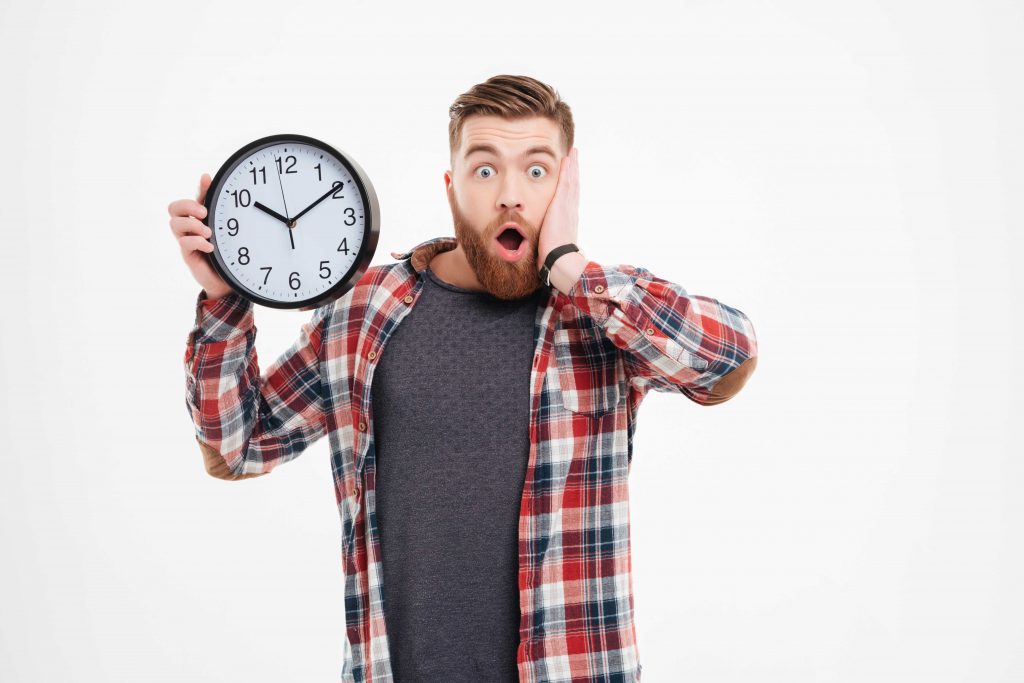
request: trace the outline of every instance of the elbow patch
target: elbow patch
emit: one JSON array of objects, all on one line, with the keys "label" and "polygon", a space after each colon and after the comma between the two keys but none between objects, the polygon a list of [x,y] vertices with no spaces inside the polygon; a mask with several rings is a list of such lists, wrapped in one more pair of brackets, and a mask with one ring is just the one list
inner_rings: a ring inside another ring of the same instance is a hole
[{"label": "elbow patch", "polygon": [[715,405],[725,402],[737,394],[745,384],[757,365],[758,356],[752,356],[718,380],[703,405]]},{"label": "elbow patch", "polygon": [[225,460],[218,451],[209,445],[203,442],[196,437],[197,442],[203,455],[205,467],[208,474],[216,478],[230,481],[250,478],[259,476],[263,476],[267,472],[257,473],[249,473],[238,475],[232,473]]}]

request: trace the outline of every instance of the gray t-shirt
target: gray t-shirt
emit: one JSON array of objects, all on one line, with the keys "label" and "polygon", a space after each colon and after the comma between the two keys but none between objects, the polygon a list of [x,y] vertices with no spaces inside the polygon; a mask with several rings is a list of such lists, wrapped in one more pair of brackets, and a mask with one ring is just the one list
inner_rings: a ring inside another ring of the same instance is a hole
[{"label": "gray t-shirt", "polygon": [[395,683],[517,683],[516,653],[519,644],[518,519],[529,451],[530,375],[534,350],[534,322],[541,290],[519,300],[505,301],[485,292],[473,292],[444,282],[428,267],[424,273],[424,288],[416,304],[388,340],[371,382],[376,449],[376,520],[380,532],[385,617]]}]

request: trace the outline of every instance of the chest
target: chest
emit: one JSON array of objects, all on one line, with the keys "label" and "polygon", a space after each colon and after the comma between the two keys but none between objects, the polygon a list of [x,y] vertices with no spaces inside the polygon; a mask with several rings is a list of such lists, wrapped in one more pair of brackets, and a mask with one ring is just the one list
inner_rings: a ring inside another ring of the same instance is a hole
[{"label": "chest", "polygon": [[495,303],[460,294],[452,294],[435,289],[427,291],[389,335],[372,377],[373,405],[421,419],[442,410],[463,415],[478,413],[497,420],[503,415],[529,411],[531,367],[537,353],[540,330],[537,324],[538,310],[535,301],[521,304]]}]

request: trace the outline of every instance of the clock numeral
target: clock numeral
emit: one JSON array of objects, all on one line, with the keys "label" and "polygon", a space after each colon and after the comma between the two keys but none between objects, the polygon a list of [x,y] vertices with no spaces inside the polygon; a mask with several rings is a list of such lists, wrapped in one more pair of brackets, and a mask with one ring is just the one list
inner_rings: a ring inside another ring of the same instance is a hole
[{"label": "clock numeral", "polygon": [[343,189],[343,183],[340,181],[334,181],[332,186],[339,189],[333,193],[332,196],[333,199],[339,199],[345,196],[337,194]]},{"label": "clock numeral", "polygon": [[239,226],[237,218],[229,218],[227,223],[228,227],[228,234],[231,236],[235,236],[238,234]]},{"label": "clock numeral", "polygon": [[[346,215],[345,225],[351,226],[356,222],[354,214],[354,209],[351,207],[346,207],[344,211]],[[348,220],[351,219],[351,222]]]},{"label": "clock numeral", "polygon": [[342,242],[338,246],[337,251],[345,253],[347,256],[349,253],[349,249],[347,246],[347,238],[343,238]]},{"label": "clock numeral", "polygon": [[317,163],[314,167],[317,171],[318,173],[318,181],[322,181],[321,164]]},{"label": "clock numeral", "polygon": [[249,206],[251,199],[250,192],[244,189],[239,191],[232,191],[230,194],[234,197],[235,203],[235,207],[245,207]]},{"label": "clock numeral", "polygon": [[249,172],[252,173],[254,186],[257,184],[257,173],[260,173],[262,176],[262,183],[266,185],[266,174],[265,165],[259,169],[253,168],[249,169]]},{"label": "clock numeral", "polygon": [[263,284],[266,285],[268,281],[269,276],[272,269],[272,267],[260,267],[261,270],[265,270],[267,271],[265,275],[264,282]]},{"label": "clock numeral", "polygon": [[296,157],[292,155],[286,156],[286,161],[291,161],[290,165],[284,170],[282,170],[282,160],[280,157],[274,158],[278,166],[278,173],[298,173],[298,170],[292,170],[296,163]]},{"label": "clock numeral", "polygon": [[298,289],[301,285],[298,277],[299,273],[297,272],[292,272],[289,277],[289,285],[293,290]]},{"label": "clock numeral", "polygon": [[247,265],[250,261],[250,259],[247,247],[240,247],[238,251],[238,261],[243,265]]},{"label": "clock numeral", "polygon": [[[331,272],[330,268],[324,265],[331,262],[327,260],[322,260],[324,261],[320,261],[320,277],[323,279],[329,279],[331,276]],[[327,271],[325,276],[324,271]]]}]

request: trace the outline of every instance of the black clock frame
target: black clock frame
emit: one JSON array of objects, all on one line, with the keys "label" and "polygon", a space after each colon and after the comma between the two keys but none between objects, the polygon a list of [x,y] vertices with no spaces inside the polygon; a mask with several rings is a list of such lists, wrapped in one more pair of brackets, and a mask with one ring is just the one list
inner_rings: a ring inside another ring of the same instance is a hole
[{"label": "black clock frame", "polygon": [[380,221],[379,204],[372,185],[363,169],[350,157],[319,139],[299,134],[275,134],[255,140],[238,149],[220,168],[212,180],[204,202],[208,215],[201,221],[209,227],[215,223],[215,201],[225,180],[242,160],[260,149],[282,143],[292,142],[312,146],[332,155],[340,161],[349,171],[364,199],[364,231],[359,252],[353,264],[333,287],[313,298],[292,302],[273,300],[252,292],[233,275],[225,262],[216,239],[216,231],[211,229],[211,242],[215,248],[213,252],[207,253],[208,260],[221,277],[241,296],[261,305],[282,309],[311,310],[342,296],[353,287],[367,270],[378,245]]}]

